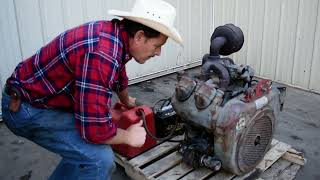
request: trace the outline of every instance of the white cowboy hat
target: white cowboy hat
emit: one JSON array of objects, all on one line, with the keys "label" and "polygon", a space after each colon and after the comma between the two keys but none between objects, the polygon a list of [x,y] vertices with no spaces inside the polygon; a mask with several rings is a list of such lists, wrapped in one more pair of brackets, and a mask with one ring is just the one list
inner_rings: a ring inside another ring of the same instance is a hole
[{"label": "white cowboy hat", "polygon": [[112,15],[118,16],[124,18],[140,23],[158,31],[167,36],[171,38],[178,43],[182,45],[182,39],[178,31],[173,26],[176,15],[176,11],[174,7],[168,3],[162,0],[136,0],[134,5],[130,12],[115,10],[109,10],[108,13]]}]

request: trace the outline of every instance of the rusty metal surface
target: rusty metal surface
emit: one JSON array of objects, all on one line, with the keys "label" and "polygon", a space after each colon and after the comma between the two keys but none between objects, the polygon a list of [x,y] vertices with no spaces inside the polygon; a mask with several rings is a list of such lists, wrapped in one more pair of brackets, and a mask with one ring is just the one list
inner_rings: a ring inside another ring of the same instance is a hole
[{"label": "rusty metal surface", "polygon": [[187,76],[182,76],[177,78],[181,79],[179,81],[179,82],[176,87],[176,96],[179,101],[184,101],[188,99],[191,95],[195,89],[196,87],[196,82],[191,78]]},{"label": "rusty metal surface", "polygon": [[216,94],[216,86],[212,85],[214,84],[204,83],[200,83],[199,87],[197,90],[194,95],[195,100],[195,104],[197,108],[197,109],[201,110],[207,108],[212,102]]}]

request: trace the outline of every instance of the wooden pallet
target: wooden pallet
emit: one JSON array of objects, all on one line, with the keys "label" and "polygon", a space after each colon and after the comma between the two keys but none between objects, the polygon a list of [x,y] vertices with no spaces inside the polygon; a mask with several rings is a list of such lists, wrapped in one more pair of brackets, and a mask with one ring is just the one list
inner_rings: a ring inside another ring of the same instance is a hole
[{"label": "wooden pallet", "polygon": [[291,146],[287,144],[274,139],[273,139],[270,150],[266,154],[264,158],[258,166],[252,171],[242,176],[238,176],[234,174],[229,173],[222,170],[216,173],[206,168],[195,169],[182,162],[182,157],[176,150],[179,144],[175,142],[164,142],[136,157],[128,160],[128,159],[118,154],[115,154],[117,163],[122,166],[129,177],[136,180],[152,180],[150,179],[169,180],[179,179],[186,180],[188,179],[193,180],[195,179],[200,180],[205,179],[212,180],[249,179],[293,179],[298,171],[306,162],[306,160],[303,156],[303,154],[291,148]]}]

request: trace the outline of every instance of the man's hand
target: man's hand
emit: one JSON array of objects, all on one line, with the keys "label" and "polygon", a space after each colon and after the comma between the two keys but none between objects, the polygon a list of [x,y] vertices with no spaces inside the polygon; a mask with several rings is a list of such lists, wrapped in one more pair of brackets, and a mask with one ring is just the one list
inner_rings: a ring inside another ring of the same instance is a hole
[{"label": "man's hand", "polygon": [[136,103],[136,98],[132,98],[134,97],[129,96],[128,101],[125,103],[124,103],[127,107],[131,108],[137,106]]},{"label": "man's hand", "polygon": [[143,122],[141,119],[140,122],[132,125],[127,129],[128,134],[128,138],[126,144],[127,144],[133,147],[142,147],[144,145],[146,138],[146,131],[143,126],[142,127]]}]

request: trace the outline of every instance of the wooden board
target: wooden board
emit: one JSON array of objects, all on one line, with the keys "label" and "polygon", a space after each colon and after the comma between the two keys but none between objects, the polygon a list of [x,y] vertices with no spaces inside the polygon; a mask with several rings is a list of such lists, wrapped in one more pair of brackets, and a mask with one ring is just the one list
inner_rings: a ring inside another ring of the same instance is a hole
[{"label": "wooden board", "polygon": [[124,168],[128,176],[133,179],[140,180],[144,179],[147,180],[155,179],[164,180],[172,180],[176,179],[187,180],[193,180],[195,179],[200,180],[204,179],[213,180],[250,179],[293,179],[298,171],[306,162],[306,160],[303,156],[303,154],[291,148],[291,146],[283,142],[273,139],[271,147],[263,159],[254,170],[244,175],[240,176],[222,170],[218,172],[214,172],[206,168],[201,168],[195,169],[182,162],[182,156],[177,152],[178,144],[177,142],[169,142],[169,141],[159,144],[155,147],[129,160],[121,155],[116,154],[116,162]]}]

